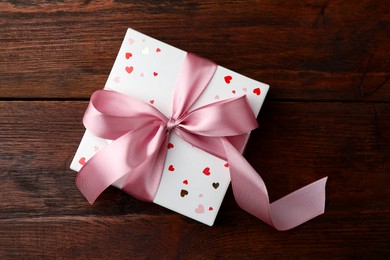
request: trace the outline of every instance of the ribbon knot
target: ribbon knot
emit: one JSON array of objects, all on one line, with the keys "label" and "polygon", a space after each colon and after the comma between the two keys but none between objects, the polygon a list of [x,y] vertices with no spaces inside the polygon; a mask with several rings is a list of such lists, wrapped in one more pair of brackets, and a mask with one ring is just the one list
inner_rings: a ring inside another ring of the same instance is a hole
[{"label": "ribbon knot", "polygon": [[169,132],[173,131],[184,140],[197,147],[228,162],[234,196],[239,206],[253,215],[279,230],[288,230],[324,212],[326,178],[321,179],[270,204],[267,190],[263,181],[259,175],[244,158],[239,151],[246,141],[244,137],[253,129],[257,127],[257,121],[245,96],[220,101],[189,111],[189,109],[202,93],[212,79],[217,68],[216,64],[192,54],[187,54],[183,62],[173,97],[172,116],[168,118],[153,106],[137,99],[117,92],[105,90],[96,91],[92,96],[83,120],[85,127],[95,135],[102,138],[114,141],[95,155],[82,167],[76,177],[76,185],[88,200],[92,204],[105,189],[121,178],[125,178],[122,190],[142,200],[153,201],[158,189],[165,161]]},{"label": "ribbon knot", "polygon": [[177,126],[179,125],[179,122],[178,122],[172,118],[169,118],[168,122],[167,123],[167,132],[169,132]]}]

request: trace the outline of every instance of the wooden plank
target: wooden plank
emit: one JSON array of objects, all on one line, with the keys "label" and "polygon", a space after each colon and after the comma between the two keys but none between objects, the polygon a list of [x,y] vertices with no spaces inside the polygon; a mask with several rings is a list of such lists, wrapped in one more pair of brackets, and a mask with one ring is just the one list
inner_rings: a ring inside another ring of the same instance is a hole
[{"label": "wooden plank", "polygon": [[284,1],[260,2],[246,2],[226,1],[220,4],[209,1],[162,3],[153,0],[146,3],[114,1],[74,1],[61,3],[35,0],[31,1],[0,1],[0,98],[88,98],[93,91],[103,87],[127,27],[131,27],[180,48],[207,57],[228,68],[271,85],[270,99],[317,100],[352,100],[389,101],[390,67],[389,6],[386,1],[365,0],[357,2],[335,1],[308,1],[297,3],[289,3]]},{"label": "wooden plank", "polygon": [[[333,220],[337,226],[339,216],[332,211],[343,213],[351,217],[362,212],[389,212],[390,190],[383,184],[390,182],[389,169],[390,117],[389,112],[390,104],[376,103],[345,103],[325,102],[321,103],[267,102],[259,117],[260,128],[253,132],[245,154],[249,162],[260,172],[268,187],[272,201],[298,188],[324,176],[329,176],[327,214],[335,214]],[[74,173],[68,168],[83,132],[83,128],[80,121],[88,102],[52,101],[16,102],[2,101],[0,105],[0,138],[1,142],[0,157],[0,219],[27,218],[62,216],[86,216],[90,215],[105,216],[133,214],[160,215],[176,215],[158,206],[138,201],[113,188],[104,193],[94,206],[89,205],[74,186]],[[230,189],[221,211],[238,211]],[[264,225],[255,221],[256,225]]]},{"label": "wooden plank", "polygon": [[0,220],[0,255],[3,259],[28,258],[69,258],[73,257],[85,259],[209,259],[223,259],[284,258],[298,257],[313,258],[335,258],[382,258],[389,254],[388,241],[389,226],[388,221],[388,215],[380,212],[365,212],[351,216],[346,216],[341,212],[331,212],[290,232],[277,232],[266,226],[255,222],[252,217],[248,217],[235,212],[221,215],[215,226],[211,228],[201,224],[190,222],[179,216],[124,215],[118,216],[95,216],[81,217],[75,216],[61,217],[31,218]]}]

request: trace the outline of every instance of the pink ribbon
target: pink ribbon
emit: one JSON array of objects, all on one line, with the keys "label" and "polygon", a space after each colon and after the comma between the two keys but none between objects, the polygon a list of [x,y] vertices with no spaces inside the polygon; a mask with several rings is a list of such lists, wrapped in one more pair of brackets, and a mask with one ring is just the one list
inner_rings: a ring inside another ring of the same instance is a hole
[{"label": "pink ribbon", "polygon": [[270,204],[267,190],[263,181],[259,175],[244,158],[240,152],[247,133],[257,127],[257,121],[245,96],[219,101],[194,110],[188,111],[207,86],[215,73],[217,65],[210,61],[192,54],[186,54],[175,89],[173,101],[172,115],[169,119],[153,106],[137,99],[114,91],[100,90],[93,93],[83,120],[84,126],[96,136],[114,141],[90,159],[82,168],[76,176],[76,185],[91,204],[105,189],[123,176],[127,175],[122,189],[136,198],[147,201],[153,201],[159,185],[164,165],[169,135],[172,131],[189,143],[228,162],[231,176],[231,181],[235,199],[241,208],[279,230],[287,230],[297,226],[323,213],[325,202],[325,186],[327,178],[323,178],[288,195]]}]

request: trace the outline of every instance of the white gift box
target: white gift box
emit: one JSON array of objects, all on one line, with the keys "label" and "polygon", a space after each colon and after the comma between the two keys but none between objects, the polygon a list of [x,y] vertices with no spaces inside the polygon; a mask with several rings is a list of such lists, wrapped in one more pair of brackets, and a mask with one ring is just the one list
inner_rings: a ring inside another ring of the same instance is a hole
[{"label": "white gift box", "polygon": [[[211,226],[214,222],[227,189],[230,183],[229,167],[228,163],[191,145],[173,133],[170,136],[164,168],[158,190],[153,202],[167,208]],[[186,52],[131,29],[128,29],[108,79],[104,88],[116,91],[150,103],[168,117],[171,112],[172,100],[176,81]],[[266,84],[256,81],[220,66],[218,66],[213,78],[203,93],[190,110],[221,100],[237,96],[246,95],[254,113],[257,117],[269,88]],[[72,170],[79,171],[87,161],[104,147],[110,144],[111,140],[107,140],[96,137],[87,130],[82,139],[70,167]],[[125,176],[113,184],[121,189]]]}]

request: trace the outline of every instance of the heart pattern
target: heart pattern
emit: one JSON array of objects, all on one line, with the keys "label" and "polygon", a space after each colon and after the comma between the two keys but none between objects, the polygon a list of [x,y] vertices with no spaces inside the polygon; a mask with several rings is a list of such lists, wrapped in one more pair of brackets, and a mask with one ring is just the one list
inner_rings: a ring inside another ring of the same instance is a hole
[{"label": "heart pattern", "polygon": [[211,168],[208,167],[204,168],[203,173],[204,175],[209,176],[211,174],[210,169]]},{"label": "heart pattern", "polygon": [[261,93],[260,88],[255,88],[253,91],[253,93],[259,96]]},{"label": "heart pattern", "polygon": [[128,52],[125,53],[125,58],[128,59],[130,59],[132,57],[132,53]]},{"label": "heart pattern", "polygon": [[219,183],[217,182],[213,182],[215,183],[212,183],[213,188],[216,189],[219,187]]},{"label": "heart pattern", "polygon": [[85,157],[81,157],[79,160],[79,164],[84,165],[86,164],[86,158]]},{"label": "heart pattern", "polygon": [[149,54],[149,49],[150,48],[146,47],[141,51],[142,54],[147,55]]},{"label": "heart pattern", "polygon": [[170,143],[168,143],[167,148],[167,149],[171,149],[174,148],[174,144]]},{"label": "heart pattern", "polygon": [[153,72],[153,76],[155,77],[159,75],[158,74],[157,72]]},{"label": "heart pattern", "polygon": [[188,180],[187,179],[183,181],[183,184],[188,185]]},{"label": "heart pattern", "polygon": [[153,99],[148,102],[151,102],[149,103],[153,105],[155,101]]},{"label": "heart pattern", "polygon": [[131,74],[133,72],[134,68],[133,66],[126,66],[125,69],[128,74]]},{"label": "heart pattern", "polygon": [[187,191],[188,190],[182,189],[180,193],[180,196],[183,197],[184,197],[190,193]]},{"label": "heart pattern", "polygon": [[224,81],[228,84],[230,84],[231,80],[232,80],[232,76],[229,75],[224,77]]},{"label": "heart pattern", "polygon": [[161,50],[162,49],[158,48],[156,50],[157,54],[159,52],[161,52]]},{"label": "heart pattern", "polygon": [[195,207],[195,213],[199,214],[203,214],[204,212],[204,206],[201,204],[200,203],[196,209]]},{"label": "heart pattern", "polygon": [[174,171],[175,169],[173,165],[169,165],[168,170],[170,171]]}]

